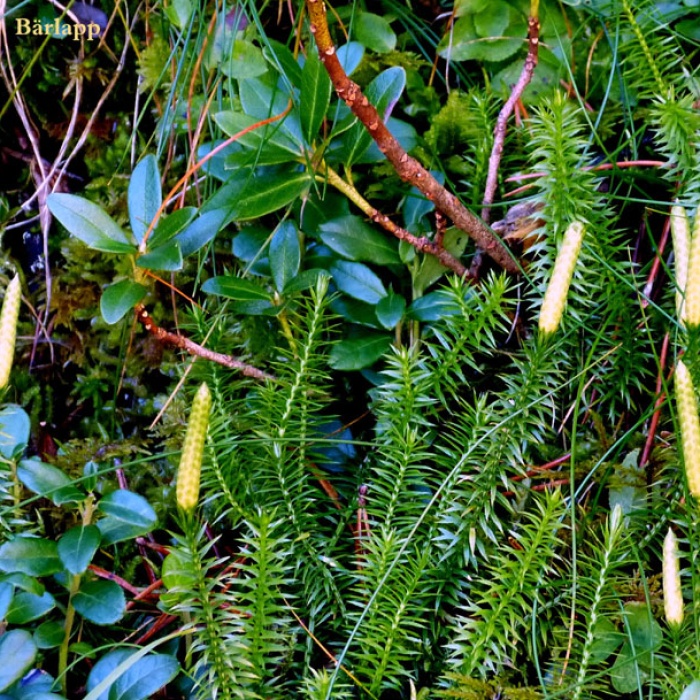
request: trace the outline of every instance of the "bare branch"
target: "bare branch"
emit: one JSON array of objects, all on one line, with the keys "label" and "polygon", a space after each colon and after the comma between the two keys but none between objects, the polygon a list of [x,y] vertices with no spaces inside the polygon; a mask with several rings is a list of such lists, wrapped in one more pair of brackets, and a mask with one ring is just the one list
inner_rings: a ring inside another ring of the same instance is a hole
[{"label": "bare branch", "polygon": [[491,207],[493,203],[497,186],[498,172],[503,151],[508,122],[517,102],[530,82],[538,61],[538,55],[540,23],[538,17],[534,14],[528,18],[528,53],[521,74],[508,99],[499,113],[494,132],[494,141],[489,161],[488,173],[483,202],[481,217],[486,222],[490,222]]},{"label": "bare branch", "polygon": [[148,313],[143,304],[136,304],[135,309],[136,317],[146,330],[162,343],[172,345],[184,350],[190,354],[222,365],[228,368],[240,371],[244,375],[255,379],[276,381],[275,377],[230,356],[207,349],[184,336],[167,331],[155,324]]}]

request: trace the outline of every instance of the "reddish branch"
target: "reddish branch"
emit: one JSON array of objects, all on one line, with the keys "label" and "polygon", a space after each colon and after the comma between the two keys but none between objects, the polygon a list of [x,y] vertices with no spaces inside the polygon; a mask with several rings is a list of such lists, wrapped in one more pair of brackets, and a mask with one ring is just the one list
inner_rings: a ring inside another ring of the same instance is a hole
[{"label": "reddish branch", "polygon": [[[666,400],[666,395],[663,390],[664,378],[670,338],[668,333],[666,333],[663,340],[659,363],[655,393],[657,397],[655,401],[653,414],[650,422],[644,447],[639,463],[640,468],[644,467],[648,465],[656,436],[661,414],[661,410]],[[670,382],[674,369],[673,367],[666,379],[666,383]]]},{"label": "reddish branch", "polygon": [[642,308],[646,308],[649,304],[653,295],[656,282],[659,280],[659,275],[663,268],[663,255],[670,236],[670,217],[667,217],[663,228],[661,237],[659,242],[651,269],[644,287],[641,302]]},{"label": "reddish branch", "polygon": [[162,343],[174,346],[184,350],[190,354],[222,365],[228,368],[240,371],[244,375],[255,379],[275,381],[275,377],[266,373],[231,356],[213,351],[202,346],[179,334],[171,333],[156,325],[142,304],[137,304],[135,308],[136,316],[145,329]]},{"label": "reddish branch", "polygon": [[415,187],[443,213],[451,219],[458,228],[466,232],[484,252],[507,271],[517,274],[519,267],[503,243],[485,223],[464,207],[457,197],[444,188],[418,161],[408,155],[388,129],[376,109],[363,94],[359,86],[348,78],[337,57],[335,47],[331,38],[326,17],[326,8],[323,0],[306,0],[310,23],[310,30],[315,39],[320,58],[339,96],[363,124],[401,178]]},{"label": "reddish branch", "polygon": [[461,277],[471,277],[472,275],[469,270],[442,245],[442,240],[436,237],[434,241],[425,236],[417,237],[394,223],[389,217],[375,209],[370,218],[391,233],[400,240],[404,240],[419,251],[436,257],[443,266],[451,270]]},{"label": "reddish branch", "polygon": [[118,575],[92,564],[91,563],[88,567],[90,571],[100,578],[117,583],[120,587],[134,595],[139,595],[140,590]]},{"label": "reddish branch", "polygon": [[488,175],[484,195],[481,216],[486,223],[490,221],[491,206],[494,200],[497,184],[499,167],[503,151],[508,121],[517,103],[531,79],[538,61],[538,55],[540,23],[538,17],[531,15],[528,19],[528,53],[520,76],[509,97],[498,116],[494,132],[494,141],[489,161]]}]

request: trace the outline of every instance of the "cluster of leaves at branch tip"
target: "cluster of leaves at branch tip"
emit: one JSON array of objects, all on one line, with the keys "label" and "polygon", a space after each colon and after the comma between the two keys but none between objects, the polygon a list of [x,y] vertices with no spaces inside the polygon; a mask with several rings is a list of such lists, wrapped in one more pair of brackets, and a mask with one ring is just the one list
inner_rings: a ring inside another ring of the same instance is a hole
[{"label": "cluster of leaves at branch tip", "polygon": [[212,400],[210,391],[206,383],[202,383],[193,401],[185,439],[178,471],[176,492],[177,502],[181,509],[186,512],[192,511],[196,507],[199,497],[201,471],[205,439],[207,431]]},{"label": "cluster of leaves at branch tip", "polygon": [[15,275],[7,287],[0,314],[0,389],[4,388],[8,383],[13,363],[15,347],[17,321],[18,321],[21,298],[21,289],[19,276]]},{"label": "cluster of leaves at branch tip", "polygon": [[551,335],[557,331],[561,322],[566,301],[583,240],[585,229],[583,223],[576,221],[570,224],[565,233],[562,244],[556,259],[550,281],[546,290],[539,318],[539,330],[544,335]]},{"label": "cluster of leaves at branch tip", "polygon": [[670,527],[663,543],[663,567],[662,571],[664,607],[666,620],[669,625],[680,627],[684,617],[684,605],[681,584],[678,549],[678,541],[673,531]]}]

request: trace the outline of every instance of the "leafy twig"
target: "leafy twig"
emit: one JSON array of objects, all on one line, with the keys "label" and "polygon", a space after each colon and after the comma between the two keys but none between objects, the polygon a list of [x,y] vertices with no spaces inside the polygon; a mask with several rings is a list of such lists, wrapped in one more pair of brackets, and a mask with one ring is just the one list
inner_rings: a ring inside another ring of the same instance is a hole
[{"label": "leafy twig", "polygon": [[340,63],[329,30],[326,18],[326,8],[323,0],[306,0],[310,23],[310,30],[315,39],[320,58],[339,96],[363,124],[401,178],[421,191],[438,209],[451,219],[458,228],[464,231],[497,263],[504,269],[512,273],[518,273],[519,267],[503,243],[485,223],[464,207],[457,197],[446,189],[416,160],[408,155],[388,129],[374,106],[370,103],[357,84],[350,80]]},{"label": "leafy twig", "polygon": [[150,333],[162,343],[169,344],[184,350],[190,354],[222,365],[226,367],[240,371],[244,375],[255,379],[276,381],[275,377],[261,370],[230,356],[210,350],[181,335],[167,331],[155,324],[142,304],[136,304],[135,309],[137,320],[143,325],[144,329]]},{"label": "leafy twig", "polygon": [[276,121],[285,117],[291,109],[292,103],[290,101],[284,111],[278,114],[257,122],[243,129],[217,145],[198,161],[189,167],[185,173],[176,183],[171,189],[167,196],[164,197],[161,205],[151,221],[144,234],[140,246],[140,253],[147,251],[147,242],[149,237],[153,231],[158,220],[161,215],[165,210],[171,200],[178,192],[179,188],[185,186],[188,179],[208,161],[242,136],[254,130]]},{"label": "leafy twig", "polygon": [[398,239],[405,241],[421,252],[435,256],[443,266],[451,270],[461,277],[470,277],[470,273],[464,265],[447,250],[442,246],[442,240],[439,236],[433,241],[426,236],[418,237],[396,224],[387,216],[383,214],[364,199],[358,191],[350,184],[344,180],[333,170],[326,166],[324,176],[318,176],[318,180],[325,180],[345,195],[374,222],[380,225]]}]

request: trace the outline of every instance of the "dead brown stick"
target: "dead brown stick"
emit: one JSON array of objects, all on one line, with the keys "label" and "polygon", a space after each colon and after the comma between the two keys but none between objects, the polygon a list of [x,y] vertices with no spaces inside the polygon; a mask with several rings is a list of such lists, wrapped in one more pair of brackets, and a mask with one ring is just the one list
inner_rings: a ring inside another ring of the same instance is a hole
[{"label": "dead brown stick", "polygon": [[276,381],[275,377],[260,370],[231,356],[210,350],[181,335],[167,331],[154,323],[143,304],[136,304],[135,311],[137,319],[147,331],[162,343],[172,345],[184,350],[190,354],[222,365],[228,368],[240,371],[244,375],[255,379]]},{"label": "dead brown stick", "polygon": [[446,189],[416,160],[408,155],[385,125],[376,109],[362,92],[359,86],[348,78],[338,59],[328,26],[324,0],[306,0],[310,23],[310,30],[315,39],[320,58],[339,96],[363,124],[401,178],[417,188],[443,213],[451,219],[458,228],[466,232],[482,250],[504,269],[512,273],[518,273],[519,267],[503,243],[489,227],[474,214],[464,207],[457,197]]},{"label": "dead brown stick", "polygon": [[497,186],[499,167],[503,152],[508,121],[513,112],[517,102],[530,82],[538,61],[538,55],[540,23],[537,15],[534,14],[528,18],[528,53],[520,76],[506,102],[499,113],[494,131],[494,141],[489,161],[487,180],[482,205],[481,217],[486,223],[490,222],[491,209],[494,199]]}]

